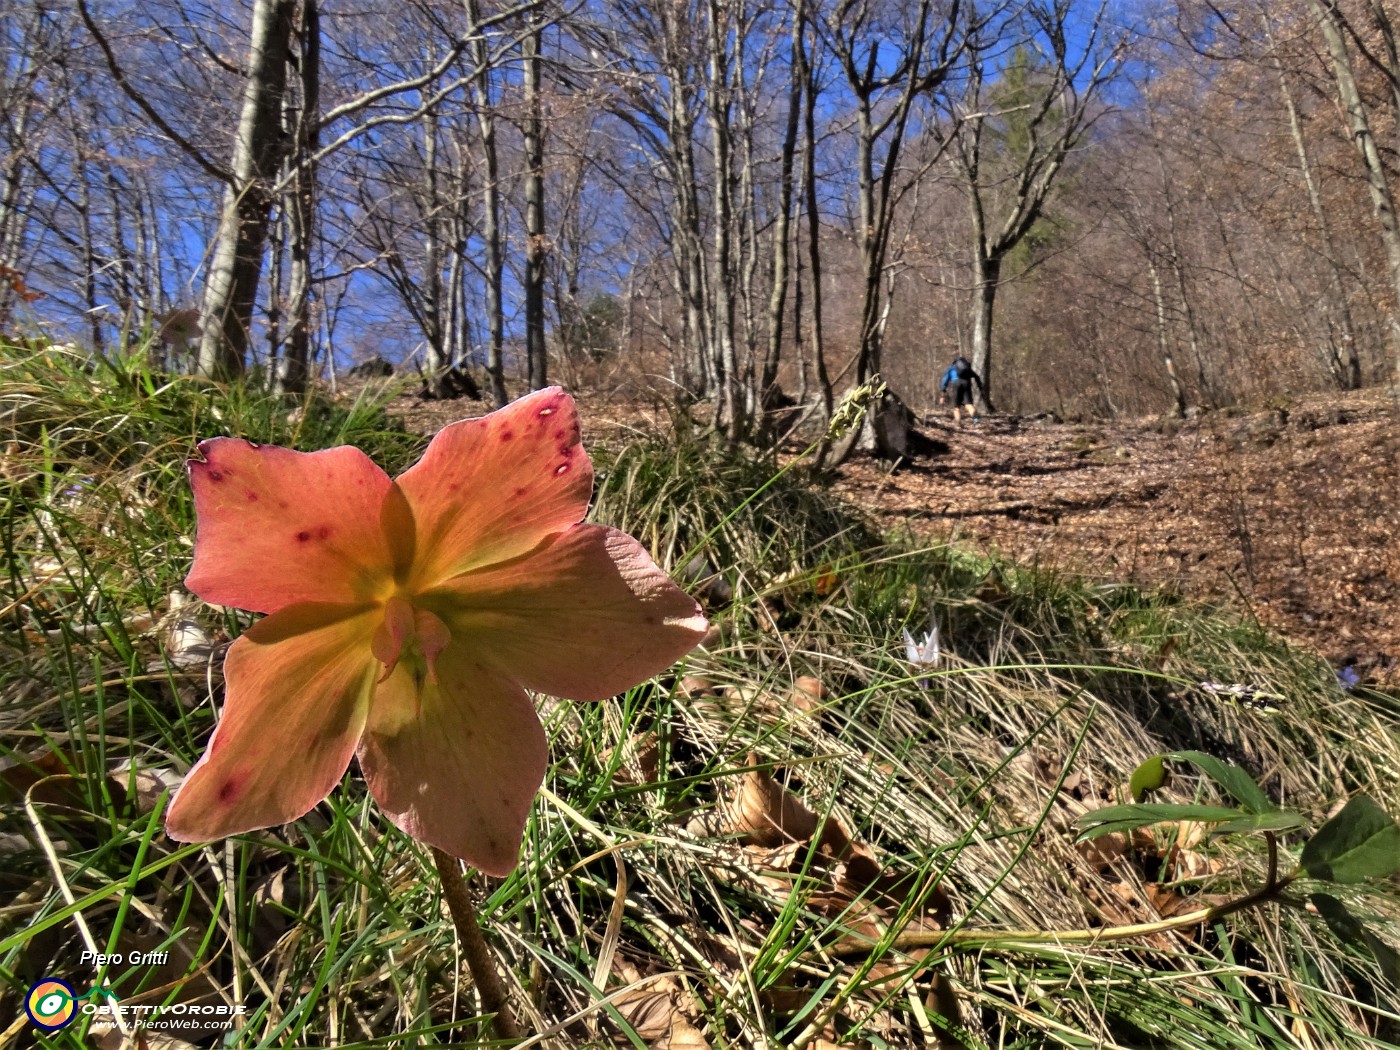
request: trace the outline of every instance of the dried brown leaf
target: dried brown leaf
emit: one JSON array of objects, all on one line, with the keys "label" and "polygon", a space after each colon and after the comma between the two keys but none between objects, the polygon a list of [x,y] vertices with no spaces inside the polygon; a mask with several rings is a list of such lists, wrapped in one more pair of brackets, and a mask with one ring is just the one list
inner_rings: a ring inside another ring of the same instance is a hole
[{"label": "dried brown leaf", "polygon": [[1111,832],[1087,841],[1082,841],[1075,844],[1076,851],[1093,871],[1105,871],[1113,868],[1131,854],[1129,838],[1126,832]]},{"label": "dried brown leaf", "polygon": [[[655,1050],[709,1050],[710,1045],[691,1020],[697,1012],[696,1005],[673,976],[663,974],[647,979],[634,964],[624,959],[616,959],[613,966],[614,975],[628,985],[638,985],[612,1000],[614,1007],[632,1029]],[[619,1033],[615,1040],[622,1045],[629,1043],[626,1036]]]},{"label": "dried brown leaf", "polygon": [[[660,755],[659,736],[654,729],[643,733],[634,734],[620,746],[620,762],[612,777],[613,783],[619,785],[639,785],[656,783],[659,775],[659,759]],[[612,763],[617,748],[609,748],[600,755],[600,761],[605,765]]]},{"label": "dried brown leaf", "polygon": [[[733,787],[731,797],[721,808],[713,824],[716,834],[737,837],[742,844],[773,848],[787,843],[810,841],[815,835],[820,850],[830,857],[844,857],[852,844],[848,834],[835,819],[821,819],[764,769],[751,769],[738,778]],[[749,755],[749,765],[760,765],[759,755]]]},{"label": "dried brown leaf", "polygon": [[805,714],[812,714],[818,712],[825,702],[827,695],[826,687],[820,680],[812,676],[799,676],[794,682],[788,697],[788,706]]}]

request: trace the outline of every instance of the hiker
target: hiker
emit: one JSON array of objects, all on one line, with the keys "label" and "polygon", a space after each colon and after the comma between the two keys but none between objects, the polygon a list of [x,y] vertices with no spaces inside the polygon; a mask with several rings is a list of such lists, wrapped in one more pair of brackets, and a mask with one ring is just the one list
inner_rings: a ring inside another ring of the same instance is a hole
[{"label": "hiker", "polygon": [[985,399],[985,389],[982,379],[975,371],[971,363],[963,356],[959,354],[941,380],[939,404],[947,403],[947,389],[951,383],[954,387],[954,402],[953,417],[956,424],[961,425],[961,410],[965,404],[972,422],[976,423],[981,420],[976,411],[973,389],[973,381],[977,384],[978,393]]}]

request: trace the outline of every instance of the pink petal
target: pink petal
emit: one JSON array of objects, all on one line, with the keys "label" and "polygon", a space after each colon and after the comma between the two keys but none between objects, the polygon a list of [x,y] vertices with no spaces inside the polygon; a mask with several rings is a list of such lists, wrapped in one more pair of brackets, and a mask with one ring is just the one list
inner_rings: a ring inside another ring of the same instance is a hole
[{"label": "pink petal", "polygon": [[278,612],[256,623],[233,644],[224,663],[228,690],[222,716],[206,751],[187,776],[167,815],[166,832],[177,841],[209,840],[289,822],[304,815],[326,797],[343,776],[363,730],[373,685],[380,668],[369,651],[369,640],[381,614],[377,609],[303,605]]},{"label": "pink petal", "polygon": [[195,561],[185,585],[208,602],[268,613],[298,602],[358,603],[380,595],[392,573],[392,554],[379,518],[392,482],[361,450],[347,446],[305,454],[277,446],[260,446],[241,439],[215,438],[198,444],[203,461],[191,460],[189,466],[198,521]]},{"label": "pink petal", "polygon": [[419,683],[403,666],[378,687],[358,755],[369,789],[390,819],[407,834],[460,858],[491,875],[508,875],[517,865],[524,826],[547,764],[547,745],[539,719],[529,699],[519,687],[471,661],[471,653],[453,643],[436,660],[437,680]]},{"label": "pink petal", "polygon": [[456,644],[468,645],[480,661],[534,690],[578,700],[597,700],[616,694],[665,669],[700,643],[708,626],[696,602],[672,583],[636,540],[612,528],[578,524],[530,555],[469,574],[420,597],[419,602],[443,618]]},{"label": "pink petal", "polygon": [[455,423],[437,433],[420,461],[395,481],[410,507],[416,531],[417,555],[410,590],[418,591],[465,571],[525,553],[556,532],[583,519],[592,490],[593,470],[580,442],[580,429],[573,400],[558,387],[534,393],[482,418]]}]

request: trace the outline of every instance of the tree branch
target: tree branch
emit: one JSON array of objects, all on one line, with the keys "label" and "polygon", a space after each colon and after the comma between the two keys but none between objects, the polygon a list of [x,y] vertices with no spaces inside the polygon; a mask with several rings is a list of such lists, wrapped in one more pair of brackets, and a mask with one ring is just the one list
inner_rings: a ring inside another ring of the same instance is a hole
[{"label": "tree branch", "polygon": [[211,161],[192,143],[173,128],[148,101],[145,97],[130,84],[109,43],[91,16],[85,0],[77,0],[78,11],[86,27],[102,51],[107,65],[119,87],[146,115],[164,135],[177,145],[207,173],[220,182],[231,184],[233,180],[232,173],[227,169]]}]

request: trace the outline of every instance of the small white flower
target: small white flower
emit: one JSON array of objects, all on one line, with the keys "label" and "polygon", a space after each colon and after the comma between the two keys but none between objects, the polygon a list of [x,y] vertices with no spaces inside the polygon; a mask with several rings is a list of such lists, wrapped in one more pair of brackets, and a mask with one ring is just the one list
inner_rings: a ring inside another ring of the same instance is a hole
[{"label": "small white flower", "polygon": [[[903,631],[907,662],[917,671],[935,666],[940,660],[939,638],[937,626],[933,625],[925,635],[922,643],[918,642],[906,627]],[[919,678],[918,685],[924,689],[928,689],[928,678]]]}]

